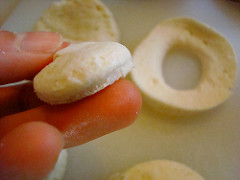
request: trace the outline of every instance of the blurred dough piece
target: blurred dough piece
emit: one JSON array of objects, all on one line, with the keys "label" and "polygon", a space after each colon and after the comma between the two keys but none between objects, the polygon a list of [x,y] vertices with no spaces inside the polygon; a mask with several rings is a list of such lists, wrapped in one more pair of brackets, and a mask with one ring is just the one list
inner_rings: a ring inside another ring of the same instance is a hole
[{"label": "blurred dough piece", "polygon": [[119,34],[117,26],[112,14],[108,8],[99,0],[61,0],[63,1],[54,2],[44,13],[42,17],[38,20],[34,26],[33,31],[46,31],[57,32],[63,36],[64,41],[72,42],[95,41],[119,41]]},{"label": "blurred dough piece", "polygon": [[125,172],[126,173],[120,174],[116,174],[110,177],[108,180],[204,180],[199,174],[188,167],[182,164],[173,161],[163,160],[154,160],[156,161],[152,161],[143,163],[136,165]]},{"label": "blurred dough piece", "polygon": [[127,48],[119,43],[115,42],[83,42],[85,43],[73,44],[57,52],[54,56],[54,61],[41,70],[35,77],[33,81],[35,92],[40,99],[50,104],[61,104],[70,103],[95,93],[101,90],[107,86],[113,83],[120,78],[125,76],[132,70],[133,66],[131,55]]},{"label": "blurred dough piece", "polygon": [[[159,111],[172,115],[189,115],[213,108],[222,103],[231,95],[236,79],[236,61],[234,52],[229,42],[221,35],[207,26],[191,18],[177,18],[165,21],[156,26],[136,49],[133,55],[133,60],[135,67],[131,74],[133,80],[144,94],[146,96],[143,96],[147,102]],[[171,87],[164,81],[162,70],[162,66],[164,59],[169,50],[180,48],[191,52],[200,60],[202,68],[201,78],[198,84],[194,88],[185,90],[178,90]]]},{"label": "blurred dough piece", "polygon": [[42,180],[62,180],[64,177],[65,172],[67,164],[68,154],[66,149],[64,149],[64,151],[63,149],[59,155],[58,159],[53,170],[48,174],[49,175]]}]

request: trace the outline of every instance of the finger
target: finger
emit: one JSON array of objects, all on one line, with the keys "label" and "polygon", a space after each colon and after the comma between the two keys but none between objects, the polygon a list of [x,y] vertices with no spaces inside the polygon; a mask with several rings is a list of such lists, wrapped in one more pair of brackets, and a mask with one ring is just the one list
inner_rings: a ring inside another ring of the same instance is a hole
[{"label": "finger", "polygon": [[41,179],[44,177],[53,169],[56,162],[59,154],[63,146],[63,140],[61,134],[57,129],[52,126],[45,123],[39,122],[32,122],[20,126],[8,133],[5,137],[0,140],[0,179],[4,180],[5,179]]},{"label": "finger", "polygon": [[19,85],[15,86],[7,87],[0,88],[0,117],[16,113],[24,111],[29,109],[34,108],[43,104],[45,104],[43,102],[38,99],[35,92],[34,92],[32,83],[28,83],[26,84]]},{"label": "finger", "polygon": [[34,32],[15,34],[11,32],[4,31],[0,31],[0,84],[10,83],[18,81],[25,79],[31,79],[45,66],[52,61],[53,54],[58,50],[65,47],[69,45],[68,43],[63,43],[59,34],[54,33],[50,32]]},{"label": "finger", "polygon": [[28,83],[26,84],[22,87],[21,92],[18,98],[19,99],[19,103],[20,111],[25,111],[39,106],[45,104],[44,102],[39,99],[34,91],[33,84],[34,83]]},{"label": "finger", "polygon": [[64,105],[52,106],[49,105],[41,106],[37,108],[17,114],[5,117],[0,120],[0,137],[5,134],[13,128],[23,123],[31,121],[44,121],[58,128],[63,134],[65,141],[65,147],[69,147],[79,145],[109,133],[125,127],[131,124],[136,119],[141,108],[142,102],[141,96],[138,90],[134,84],[127,80],[122,79],[116,82],[112,85],[93,95],[74,103]]},{"label": "finger", "polygon": [[18,98],[20,94],[21,88],[21,86],[15,86],[13,87],[6,87],[0,88],[0,117],[10,114],[19,112],[19,107]]}]

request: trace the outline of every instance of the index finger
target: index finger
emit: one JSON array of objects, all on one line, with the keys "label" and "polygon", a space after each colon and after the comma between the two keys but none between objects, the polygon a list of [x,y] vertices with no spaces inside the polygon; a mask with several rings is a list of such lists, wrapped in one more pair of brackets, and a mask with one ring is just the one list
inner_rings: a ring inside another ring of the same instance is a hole
[{"label": "index finger", "polygon": [[56,127],[63,135],[65,142],[65,147],[70,147],[82,144],[114,131],[118,130],[127,126],[134,122],[140,111],[142,104],[142,100],[141,95],[136,86],[128,80],[122,79],[93,95],[76,102],[69,104],[50,106],[52,105],[46,105],[26,111],[1,118],[0,119],[0,139],[10,132],[10,131],[24,123],[35,121],[42,121],[50,124]]},{"label": "index finger", "polygon": [[52,57],[56,51],[69,45],[69,43],[62,42],[60,35],[52,32],[34,32],[22,33],[16,34],[11,32],[5,31],[0,31],[0,85],[3,84],[19,81],[25,79],[31,79],[45,66],[52,61]]}]

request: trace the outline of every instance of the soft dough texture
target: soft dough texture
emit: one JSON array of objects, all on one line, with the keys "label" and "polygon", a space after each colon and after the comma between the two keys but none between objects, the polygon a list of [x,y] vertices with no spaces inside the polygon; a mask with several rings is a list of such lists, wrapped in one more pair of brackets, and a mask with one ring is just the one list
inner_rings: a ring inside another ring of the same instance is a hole
[{"label": "soft dough texture", "polygon": [[64,177],[65,172],[67,164],[68,156],[67,150],[65,148],[64,151],[63,149],[59,155],[58,159],[54,168],[43,180],[62,180]]},{"label": "soft dough texture", "polygon": [[110,177],[109,180],[204,180],[199,174],[188,167],[182,164],[173,161],[165,160],[154,160],[156,161],[152,161],[143,163],[136,165],[125,172],[126,173],[120,174],[116,174]]},{"label": "soft dough texture", "polygon": [[63,37],[64,41],[72,42],[95,41],[119,41],[119,32],[115,21],[111,12],[101,1],[97,0],[63,0],[58,2],[54,2],[44,13],[40,19],[35,23],[33,30],[36,31],[47,31],[56,32],[60,33]]},{"label": "soft dough texture", "polygon": [[[133,55],[133,60],[136,68],[132,72],[132,78],[145,95],[144,98],[150,104],[154,104],[154,108],[165,113],[172,115],[187,115],[192,114],[213,108],[222,103],[230,96],[236,79],[236,62],[234,53],[232,48],[228,41],[222,36],[212,29],[201,23],[193,19],[187,18],[179,18],[165,21],[157,26],[142,42],[136,49]],[[174,89],[167,85],[163,77],[161,68],[165,55],[173,48],[180,48],[178,47],[188,49],[195,54],[201,62],[202,68],[202,73],[200,81],[195,88],[184,90],[180,90]]]},{"label": "soft dough texture", "polygon": [[125,77],[127,73],[131,71],[133,67],[130,51],[124,46],[115,42],[84,42],[86,43],[73,44],[57,52],[54,56],[54,61],[47,66],[34,77],[34,89],[40,99],[50,104],[59,104],[70,103],[93,94],[109,85],[113,83],[121,77]]}]

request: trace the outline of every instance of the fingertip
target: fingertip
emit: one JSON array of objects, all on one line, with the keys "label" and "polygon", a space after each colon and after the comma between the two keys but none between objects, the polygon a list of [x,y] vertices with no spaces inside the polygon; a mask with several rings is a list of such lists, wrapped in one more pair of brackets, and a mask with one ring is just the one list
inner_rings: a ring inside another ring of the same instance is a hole
[{"label": "fingertip", "polygon": [[[120,129],[128,126],[134,122],[137,118],[141,110],[142,104],[142,97],[140,92],[136,86],[136,85],[129,81],[129,80],[123,79],[119,79],[121,80],[116,81],[113,85],[109,86],[103,90],[105,94],[101,94],[102,95],[106,97],[115,97],[113,98],[102,98],[102,106],[108,105],[104,108],[108,109],[108,113],[114,113],[114,115],[118,120],[116,121],[121,124],[119,127]],[[98,99],[100,95],[100,94],[95,94]],[[111,105],[108,104],[113,104]]]},{"label": "fingertip", "polygon": [[121,86],[121,91],[118,93],[121,94],[124,92],[125,92],[125,96],[122,96],[122,101],[124,101],[124,105],[123,105],[121,110],[122,114],[124,111],[128,116],[130,120],[130,124],[135,121],[139,114],[141,110],[142,106],[142,97],[140,92],[136,85],[130,81],[125,79],[120,79],[115,86],[116,89],[120,89]]},{"label": "fingertip", "polygon": [[11,131],[5,136],[0,140],[0,179],[42,179],[53,169],[56,162],[59,154],[63,147],[63,141],[61,133],[54,127],[48,124],[41,122],[31,122],[20,126]]},{"label": "fingertip", "polygon": [[68,46],[72,43],[68,42],[63,42],[61,45],[60,49],[63,48],[69,47]]},{"label": "fingertip", "polygon": [[9,83],[20,81],[24,79],[31,79],[43,68],[53,60],[53,56],[55,52],[66,47],[71,43],[63,42],[61,37],[58,33],[48,32],[32,32],[16,34],[10,32],[4,31],[0,31],[0,59],[1,57],[0,66],[0,84],[4,84]]},{"label": "fingertip", "polygon": [[37,53],[51,53],[55,51],[56,51],[57,47],[62,44],[61,37],[59,34],[52,32],[30,32],[26,33],[18,34],[18,36],[21,35],[23,35],[23,39],[21,41],[20,47],[22,51]]}]

